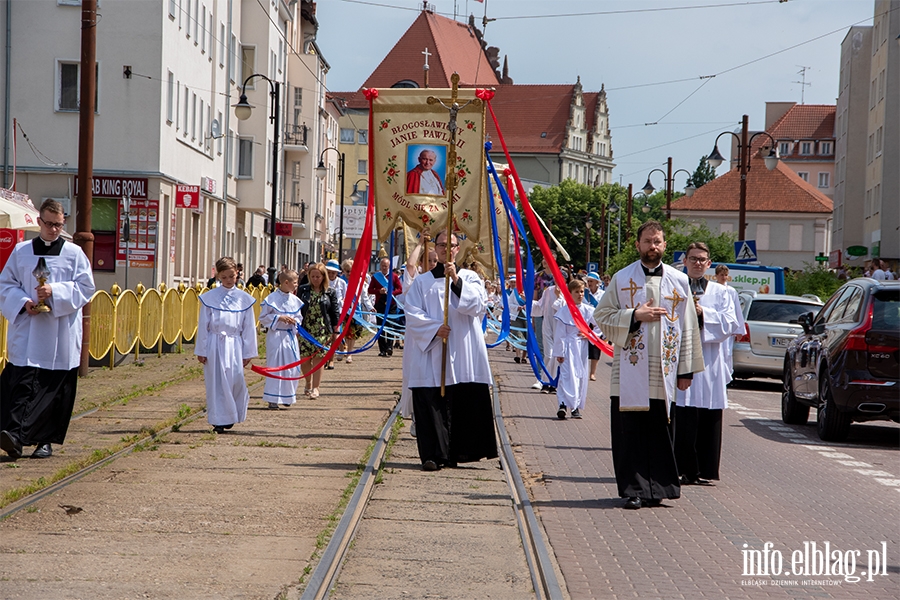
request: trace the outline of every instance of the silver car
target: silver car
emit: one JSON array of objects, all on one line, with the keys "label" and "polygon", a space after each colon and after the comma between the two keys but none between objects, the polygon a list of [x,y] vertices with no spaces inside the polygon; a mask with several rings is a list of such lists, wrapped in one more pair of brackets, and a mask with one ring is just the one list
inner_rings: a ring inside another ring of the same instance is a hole
[{"label": "silver car", "polygon": [[733,366],[735,378],[763,377],[777,379],[781,379],[783,372],[785,351],[791,340],[804,332],[798,321],[799,316],[810,312],[817,313],[823,304],[816,296],[796,296],[777,294],[763,294],[744,291],[739,294],[746,326],[744,335],[736,336],[733,348]]}]

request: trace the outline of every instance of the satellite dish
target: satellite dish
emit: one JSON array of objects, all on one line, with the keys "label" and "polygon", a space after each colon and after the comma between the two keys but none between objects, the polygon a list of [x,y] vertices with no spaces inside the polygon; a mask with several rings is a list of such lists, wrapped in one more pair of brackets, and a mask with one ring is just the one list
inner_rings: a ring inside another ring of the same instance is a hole
[{"label": "satellite dish", "polygon": [[216,138],[220,137],[220,124],[217,119],[213,119],[210,124],[210,131],[211,137]]}]

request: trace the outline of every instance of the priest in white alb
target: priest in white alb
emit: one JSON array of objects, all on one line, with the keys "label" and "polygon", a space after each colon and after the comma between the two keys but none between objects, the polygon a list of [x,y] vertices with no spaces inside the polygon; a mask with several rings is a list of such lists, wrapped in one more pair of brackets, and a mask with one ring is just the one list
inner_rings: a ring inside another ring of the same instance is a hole
[{"label": "priest in white alb", "polygon": [[718,480],[722,438],[722,413],[727,407],[727,385],[732,379],[729,357],[730,351],[729,339],[743,331],[743,321],[728,288],[706,278],[705,273],[711,264],[709,247],[701,241],[689,244],[686,253],[687,272],[699,322],[705,370],[695,376],[689,389],[677,392],[674,425],[674,441],[675,455],[682,485],[710,485],[710,480]]},{"label": "priest in white alb", "polygon": [[[32,458],[49,458],[52,454],[52,444],[63,444],[75,402],[82,343],[82,307],[89,302],[95,290],[90,263],[80,247],[60,238],[65,222],[64,210],[59,202],[47,199],[41,206],[39,219],[40,235],[32,240],[17,244],[0,276],[0,311],[8,322],[8,362],[0,375],[0,447],[13,459],[22,456],[22,446],[37,445]],[[41,285],[35,275],[40,262],[47,280]]]},{"label": "priest in white alb", "polygon": [[[404,366],[412,394],[417,431],[417,446],[424,471],[434,471],[444,466],[452,467],[460,463],[498,457],[494,431],[491,392],[493,381],[481,326],[482,319],[487,309],[487,296],[482,279],[473,271],[456,268],[454,262],[459,246],[456,236],[452,234],[448,240],[445,230],[435,238],[435,247],[438,263],[433,269],[416,277],[406,296],[406,338],[405,351],[411,355]],[[445,394],[441,396],[442,348],[445,339],[447,344]],[[444,325],[445,277],[450,279],[448,325]]]},{"label": "priest in white alb", "polygon": [[663,499],[680,498],[680,486],[669,427],[669,404],[674,401],[676,389],[685,390],[690,387],[693,374],[703,370],[703,365],[696,313],[693,308],[687,275],[661,262],[666,246],[664,231],[659,221],[649,220],[638,229],[636,245],[641,258],[614,275],[594,314],[596,323],[614,348],[613,366],[610,385],[611,413],[610,420],[612,455],[619,495],[627,499],[624,508],[631,509],[659,505]]}]

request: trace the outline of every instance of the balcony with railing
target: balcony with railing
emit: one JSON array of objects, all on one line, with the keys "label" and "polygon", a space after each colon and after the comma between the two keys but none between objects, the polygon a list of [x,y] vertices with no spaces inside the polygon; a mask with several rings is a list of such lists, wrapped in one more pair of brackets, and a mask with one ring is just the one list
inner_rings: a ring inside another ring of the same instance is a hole
[{"label": "balcony with railing", "polygon": [[309,129],[306,125],[287,125],[284,132],[284,147],[285,151],[292,151],[309,152],[307,144]]}]

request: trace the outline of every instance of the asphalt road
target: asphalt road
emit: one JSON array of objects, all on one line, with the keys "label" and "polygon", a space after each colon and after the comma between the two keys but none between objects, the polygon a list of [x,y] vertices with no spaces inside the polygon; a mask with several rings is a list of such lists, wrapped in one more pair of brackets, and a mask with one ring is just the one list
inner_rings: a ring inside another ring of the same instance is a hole
[{"label": "asphalt road", "polygon": [[[557,421],[555,397],[532,391],[533,376],[506,353],[493,352],[493,367],[501,384],[503,408],[511,438],[532,481],[534,501],[572,598],[898,598],[900,588],[900,426],[889,422],[853,426],[847,443],[827,444],[817,438],[813,410],[806,426],[784,425],[780,417],[780,382],[764,380],[737,382],[729,395],[731,405],[724,418],[721,480],[713,487],[684,486],[681,497],[658,508],[625,511],[617,495],[609,445],[608,362],[601,362],[597,382],[592,383],[583,420]],[[826,547],[831,560],[819,561]],[[820,563],[829,562],[829,572]]]}]

